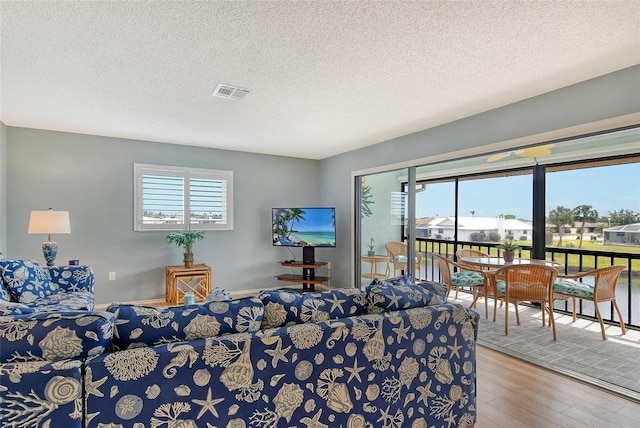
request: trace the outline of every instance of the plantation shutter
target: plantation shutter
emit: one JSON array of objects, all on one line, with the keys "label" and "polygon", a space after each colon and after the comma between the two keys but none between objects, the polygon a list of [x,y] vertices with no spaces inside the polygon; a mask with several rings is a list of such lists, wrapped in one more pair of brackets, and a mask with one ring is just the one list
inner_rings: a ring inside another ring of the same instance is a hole
[{"label": "plantation shutter", "polygon": [[227,180],[223,177],[211,177],[211,174],[206,175],[194,173],[189,176],[189,185],[191,224],[217,224],[222,225],[227,224]]},{"label": "plantation shutter", "polygon": [[135,186],[135,209],[134,218],[136,231],[159,230],[176,231],[193,229],[208,230],[232,230],[232,183],[233,175],[232,171],[223,171],[139,164],[134,164]]}]

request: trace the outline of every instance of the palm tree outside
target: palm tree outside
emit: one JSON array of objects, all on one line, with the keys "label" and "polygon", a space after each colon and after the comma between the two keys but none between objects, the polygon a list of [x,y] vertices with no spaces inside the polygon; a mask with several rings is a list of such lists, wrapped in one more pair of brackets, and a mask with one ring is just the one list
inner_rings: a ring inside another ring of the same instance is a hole
[{"label": "palm tree outside", "polygon": [[584,231],[585,223],[587,221],[592,222],[597,221],[598,217],[598,212],[590,205],[581,205],[573,209],[574,217],[581,220],[582,224],[579,230],[580,240],[579,244],[579,248],[582,248]]},{"label": "palm tree outside", "polygon": [[568,208],[561,206],[557,206],[556,208],[551,210],[548,217],[548,222],[552,224],[558,228],[559,235],[559,239],[558,246],[561,247],[562,245],[562,241],[565,230],[565,225],[574,225],[574,211]]}]

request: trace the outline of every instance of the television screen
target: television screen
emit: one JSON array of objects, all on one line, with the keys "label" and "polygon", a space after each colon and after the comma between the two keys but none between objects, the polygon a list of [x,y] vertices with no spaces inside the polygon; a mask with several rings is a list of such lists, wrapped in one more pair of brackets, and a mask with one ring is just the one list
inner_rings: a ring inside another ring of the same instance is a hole
[{"label": "television screen", "polygon": [[273,246],[301,247],[336,247],[335,208],[272,208],[272,224]]}]

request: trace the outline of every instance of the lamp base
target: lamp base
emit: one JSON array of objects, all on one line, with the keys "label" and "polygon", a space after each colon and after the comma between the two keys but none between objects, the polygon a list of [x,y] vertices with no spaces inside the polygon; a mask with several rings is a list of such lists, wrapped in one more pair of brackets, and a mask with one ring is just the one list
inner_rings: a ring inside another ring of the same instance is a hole
[{"label": "lamp base", "polygon": [[58,247],[55,241],[45,241],[42,246],[43,252],[44,257],[48,268],[54,266],[54,262],[57,255]]}]

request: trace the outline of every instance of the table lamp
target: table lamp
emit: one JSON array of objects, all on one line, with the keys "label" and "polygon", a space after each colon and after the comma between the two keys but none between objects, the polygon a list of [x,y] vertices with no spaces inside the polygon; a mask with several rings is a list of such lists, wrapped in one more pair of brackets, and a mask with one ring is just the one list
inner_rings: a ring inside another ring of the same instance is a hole
[{"label": "table lamp", "polygon": [[69,211],[54,211],[50,209],[46,211],[31,211],[28,229],[28,234],[48,234],[48,239],[42,244],[43,253],[48,267],[53,266],[57,253],[58,248],[56,243],[51,240],[51,234],[66,234],[70,233]]}]

